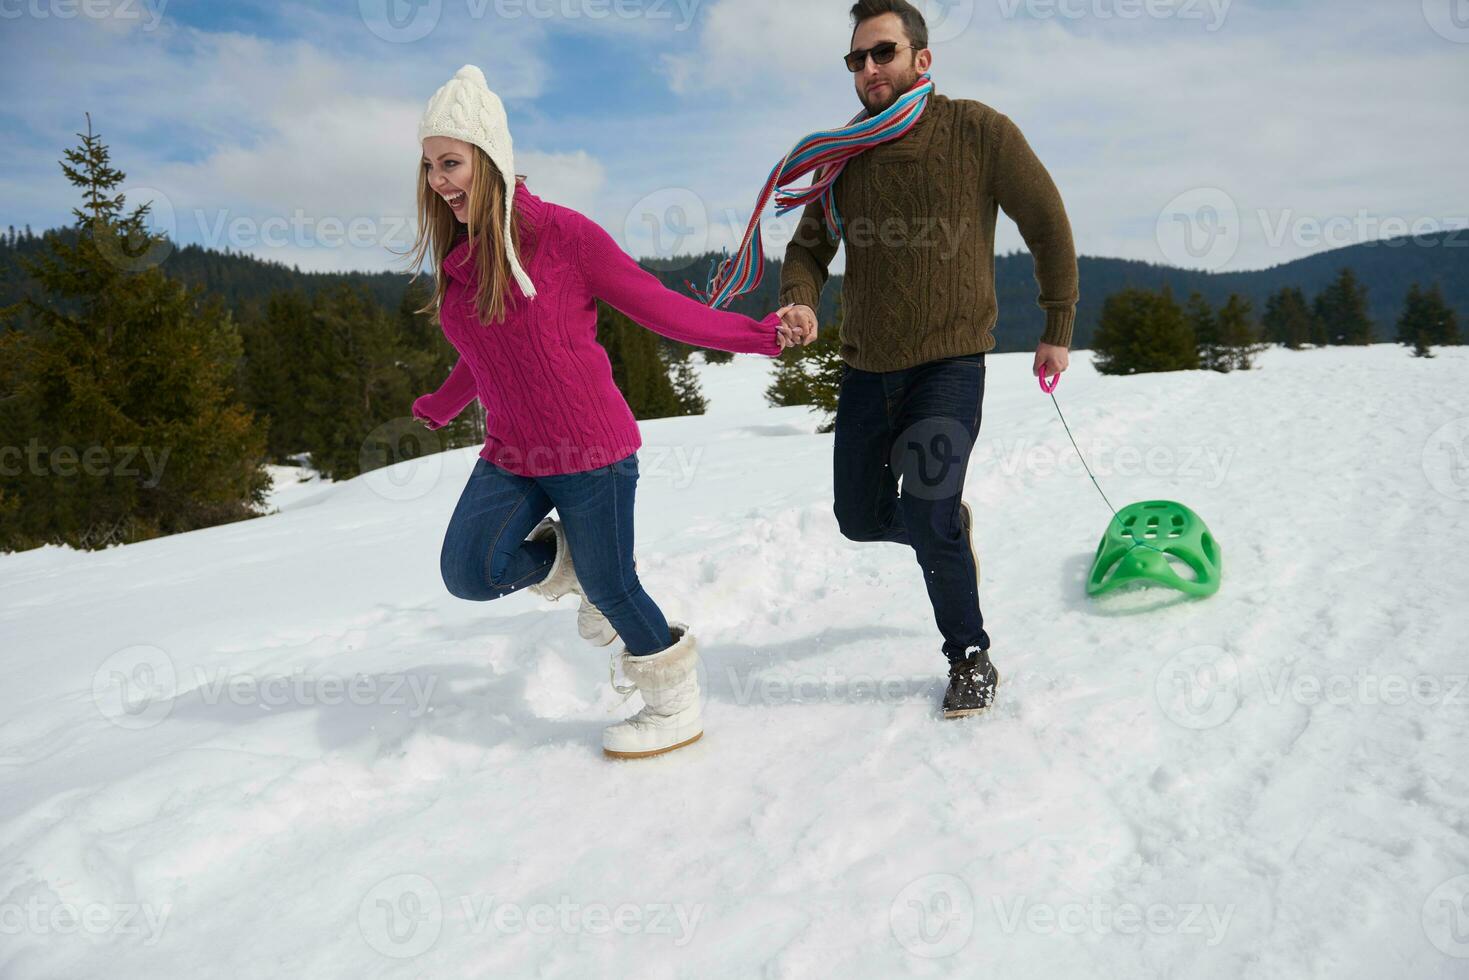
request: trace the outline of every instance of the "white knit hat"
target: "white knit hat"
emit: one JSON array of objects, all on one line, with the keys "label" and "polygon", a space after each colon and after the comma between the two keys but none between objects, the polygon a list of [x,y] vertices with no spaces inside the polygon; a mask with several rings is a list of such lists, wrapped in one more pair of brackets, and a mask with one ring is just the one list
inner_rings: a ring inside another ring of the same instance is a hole
[{"label": "white knit hat", "polygon": [[505,209],[503,238],[512,273],[524,295],[529,298],[536,295],[535,287],[521,266],[511,239],[510,222],[515,190],[515,176],[512,140],[504,107],[499,97],[489,89],[482,71],[477,66],[466,64],[457,71],[452,79],[439,88],[429,101],[418,128],[419,143],[430,136],[446,136],[474,144],[485,151],[498,169],[505,184]]}]

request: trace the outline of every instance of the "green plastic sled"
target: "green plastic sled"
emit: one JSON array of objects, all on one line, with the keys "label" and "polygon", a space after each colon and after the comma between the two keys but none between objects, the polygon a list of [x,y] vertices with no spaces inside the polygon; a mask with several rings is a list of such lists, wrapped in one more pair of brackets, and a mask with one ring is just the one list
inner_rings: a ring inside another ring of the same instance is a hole
[{"label": "green plastic sled", "polygon": [[[1217,592],[1221,583],[1221,549],[1205,524],[1191,509],[1177,502],[1160,500],[1135,503],[1122,509],[1110,523],[1099,544],[1087,586],[1088,595],[1095,596],[1129,583],[1149,582],[1163,585],[1197,597],[1207,597]],[[1171,562],[1170,555],[1194,571],[1194,579],[1180,575]]]}]

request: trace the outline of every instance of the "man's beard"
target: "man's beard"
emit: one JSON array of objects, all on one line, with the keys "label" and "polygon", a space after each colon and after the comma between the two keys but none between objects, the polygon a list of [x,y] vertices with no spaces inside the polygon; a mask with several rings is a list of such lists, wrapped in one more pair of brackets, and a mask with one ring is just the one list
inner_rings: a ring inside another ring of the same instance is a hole
[{"label": "man's beard", "polygon": [[869,103],[865,92],[858,97],[871,116],[876,116],[890,107],[915,84],[921,74],[915,69],[911,69],[905,76],[890,82],[890,91],[875,103]]}]

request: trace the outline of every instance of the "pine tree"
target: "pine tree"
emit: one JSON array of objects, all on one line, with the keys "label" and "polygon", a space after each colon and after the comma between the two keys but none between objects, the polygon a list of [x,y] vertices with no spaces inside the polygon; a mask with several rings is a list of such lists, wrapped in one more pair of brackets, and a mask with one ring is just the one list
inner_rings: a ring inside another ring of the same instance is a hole
[{"label": "pine tree", "polygon": [[1197,291],[1191,294],[1185,309],[1185,315],[1193,331],[1199,367],[1206,370],[1229,371],[1226,354],[1222,348],[1220,325],[1212,308],[1205,298]]},{"label": "pine tree", "polygon": [[1374,327],[1368,312],[1368,291],[1365,285],[1360,284],[1351,268],[1343,268],[1335,281],[1316,297],[1314,312],[1324,332],[1324,342],[1336,345],[1367,345],[1373,342]]},{"label": "pine tree", "polygon": [[306,387],[305,378],[313,357],[311,302],[301,290],[275,292],[268,296],[263,310],[257,317],[242,326],[245,353],[240,378],[241,391],[249,408],[260,417],[268,420],[267,448],[269,457],[278,464],[288,464],[294,455],[308,451],[304,435],[307,423],[306,402],[299,396]]},{"label": "pine tree", "polygon": [[668,368],[659,353],[658,337],[611,306],[598,301],[597,338],[608,354],[615,382],[638,420],[673,417],[683,414],[678,395],[668,375]]},{"label": "pine tree", "polygon": [[385,454],[377,437],[382,427],[407,415],[406,409],[420,392],[412,391],[398,363],[399,346],[393,319],[361,288],[342,283],[317,295],[312,305],[308,367],[299,395],[305,420],[303,437],[314,467],[329,479],[345,479],[399,459],[392,448]]},{"label": "pine tree", "polygon": [[1251,318],[1252,303],[1232,293],[1219,313],[1217,320],[1220,357],[1215,369],[1224,372],[1252,369],[1254,356],[1260,351],[1258,332]]},{"label": "pine tree", "polygon": [[1428,291],[1425,297],[1425,304],[1427,311],[1427,320],[1431,326],[1430,333],[1434,343],[1443,346],[1451,346],[1460,344],[1461,340],[1455,312],[1445,303],[1439,283],[1435,282]]},{"label": "pine tree", "polygon": [[[422,282],[412,282],[406,288],[397,310],[398,337],[401,347],[398,357],[409,391],[416,395],[438,390],[459,360],[459,354],[448,341],[435,314],[414,312],[426,305],[430,298],[429,287]],[[434,433],[445,449],[484,444],[486,436],[484,408],[476,399],[460,417]]]},{"label": "pine tree", "polygon": [[1127,374],[1198,369],[1199,361],[1195,338],[1187,318],[1166,287],[1161,294],[1134,288],[1111,295],[1104,302],[1098,330],[1093,344],[1097,369],[1103,374]]},{"label": "pine tree", "polygon": [[845,363],[841,355],[841,329],[844,316],[844,307],[838,302],[835,315],[830,323],[821,325],[817,338],[812,344],[788,348],[777,360],[773,378],[765,393],[767,402],[776,406],[810,405],[826,414],[817,432],[832,432],[841,381]]},{"label": "pine tree", "polygon": [[[29,294],[2,314],[8,328],[1,334],[0,425],[22,437],[28,457],[20,472],[0,471],[0,504],[10,516],[0,532],[0,549],[31,548],[48,542],[92,549],[248,518],[263,501],[270,480],[261,467],[265,439],[255,419],[234,399],[233,378],[242,347],[233,319],[219,301],[164,277],[153,258],[170,243],[146,231],[146,204],[124,216],[125,197],[112,193],[126,175],[110,166],[108,147],[91,132],[91,117],[79,148],[66,150],[62,171],[83,193],[75,237],[47,236],[48,254],[24,264],[43,295]],[[28,324],[24,333],[13,326],[22,319]]]},{"label": "pine tree", "polygon": [[1286,287],[1269,297],[1262,321],[1264,337],[1268,342],[1278,344],[1292,350],[1299,350],[1306,344],[1312,342],[1313,318],[1303,293],[1298,287]]},{"label": "pine tree", "polygon": [[1439,284],[1435,283],[1425,292],[1417,281],[1411,285],[1405,300],[1404,308],[1398,322],[1397,342],[1412,347],[1414,355],[1420,357],[1432,357],[1432,346],[1456,345],[1459,341],[1456,315],[1444,302]]},{"label": "pine tree", "polygon": [[679,415],[703,415],[707,409],[707,401],[703,395],[699,379],[689,359],[674,360],[670,366],[670,380],[675,392],[679,408]]},{"label": "pine tree", "polygon": [[1419,283],[1415,281],[1411,286],[1405,299],[1404,308],[1398,322],[1397,342],[1412,348],[1414,356],[1427,358],[1432,356],[1430,331],[1425,304],[1425,298]]}]

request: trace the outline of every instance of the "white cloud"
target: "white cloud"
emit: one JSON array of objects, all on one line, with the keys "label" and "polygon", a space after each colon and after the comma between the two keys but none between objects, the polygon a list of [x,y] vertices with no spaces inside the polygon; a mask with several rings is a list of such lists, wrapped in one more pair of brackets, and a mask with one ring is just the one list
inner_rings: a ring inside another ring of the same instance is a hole
[{"label": "white cloud", "polygon": [[[239,251],[309,269],[398,268],[388,247],[401,251],[411,242],[420,115],[430,95],[463,63],[462,53],[427,59],[421,45],[383,45],[350,19],[326,22],[318,11],[295,10],[294,22],[322,20],[320,34],[359,39],[361,51],[331,52],[301,40],[275,41],[238,33],[201,31],[166,20],[158,31],[118,31],[92,22],[63,26],[24,20],[16,25],[37,49],[26,62],[35,99],[13,100],[8,112],[23,119],[58,159],[85,126],[81,110],[91,108],[95,129],[110,147],[113,166],[125,171],[128,207],[154,199],[154,227],[169,230],[176,242]],[[533,50],[510,36],[501,36],[475,50],[492,82],[507,100],[537,94],[547,71]],[[52,165],[42,168],[32,162],[29,171],[8,181],[23,184],[58,212],[78,205],[77,193]],[[571,161],[552,156],[545,164],[558,178],[548,184],[585,196],[590,182]],[[383,52],[418,58],[389,68],[372,57]]]},{"label": "white cloud", "polygon": [[[935,45],[933,75],[940,93],[986,102],[1015,119],[1062,190],[1080,252],[1164,261],[1151,227],[1172,197],[1189,188],[1215,186],[1226,189],[1244,216],[1242,242],[1229,270],[1270,266],[1335,246],[1310,239],[1311,222],[1359,214],[1450,223],[1464,217],[1462,161],[1469,152],[1469,128],[1446,124],[1459,116],[1469,71],[1465,45],[1449,44],[1431,32],[1418,6],[1349,2],[1294,9],[1241,4],[1225,5],[1222,26],[1205,4],[1201,21],[1105,17],[1006,19],[990,4],[955,4],[971,17],[964,31]],[[741,209],[789,144],[813,129],[839,125],[859,108],[838,59],[850,39],[845,6],[804,13],[793,31],[790,5],[782,0],[724,0],[708,11],[696,49],[664,59],[669,86],[692,101],[717,97],[723,107],[709,112],[711,124],[686,136],[709,154],[709,171],[726,180],[734,159],[745,169]],[[999,222],[997,252],[1024,247],[1012,222]],[[1105,12],[1118,4],[1088,0],[1067,9]],[[1268,239],[1283,216],[1289,233],[1278,245]],[[730,192],[707,181],[711,196],[724,200]],[[1047,4],[1020,4],[1021,13]]]},{"label": "white cloud", "polygon": [[[706,246],[734,248],[762,180],[798,137],[845,122],[859,107],[840,59],[851,34],[845,3],[819,9],[782,0],[721,0],[701,8],[695,30],[674,30],[683,7],[670,0],[671,20],[616,19],[599,35],[592,18],[505,17],[446,3],[436,30],[415,44],[386,43],[355,16],[297,4],[278,8],[283,24],[303,41],[189,29],[166,15],[156,31],[24,19],[6,24],[6,44],[26,57],[0,61],[0,85],[25,95],[0,110],[23,137],[0,149],[0,183],[15,221],[68,214],[77,197],[55,166],[88,111],[133,186],[161,191],[183,222],[181,241],[205,241],[224,217],[246,222],[368,218],[381,223],[412,215],[416,122],[429,95],[466,60],[480,65],[510,106],[521,170],[541,196],[588,213],[640,256],[661,250],[645,220],[651,206],[682,219],[701,212]],[[1218,31],[1177,20],[1003,18],[995,5],[959,0],[935,50],[938,91],[989,103],[1017,120],[1063,192],[1081,253],[1163,261],[1152,232],[1159,210],[1180,191],[1207,185],[1226,189],[1247,220],[1233,269],[1272,265],[1333,246],[1303,239],[1311,224],[1345,216],[1464,219],[1462,161],[1469,152],[1469,128],[1453,125],[1469,73],[1466,48],[1433,34],[1416,3],[1389,6],[1356,0],[1291,8],[1234,3]],[[620,113],[591,117],[529,115],[556,80],[544,45],[556,32],[619,38],[606,56],[608,71],[643,44],[683,108],[629,104]],[[311,268],[390,268],[394,261],[382,248],[315,248],[308,233],[288,228],[286,240],[260,253]],[[766,211],[766,254],[779,255],[796,215],[778,219]],[[999,222],[998,252],[1024,247],[1012,223]],[[1273,247],[1266,234],[1285,218],[1287,238]],[[1085,11],[1110,0],[1076,0]]]}]

